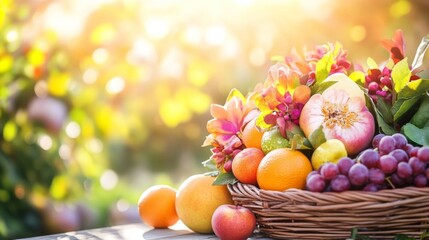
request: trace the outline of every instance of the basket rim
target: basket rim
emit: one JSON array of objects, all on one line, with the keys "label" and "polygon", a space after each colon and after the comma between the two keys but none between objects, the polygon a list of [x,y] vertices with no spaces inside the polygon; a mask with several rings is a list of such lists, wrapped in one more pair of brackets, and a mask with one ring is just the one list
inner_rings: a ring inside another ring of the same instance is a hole
[{"label": "basket rim", "polygon": [[374,192],[365,191],[359,190],[351,190],[340,192],[312,192],[308,190],[299,189],[293,188],[282,191],[271,190],[261,189],[255,185],[240,183],[242,182],[237,182],[227,186],[230,192],[239,192],[252,193],[259,196],[266,195],[292,195],[290,194],[298,195],[302,195],[304,194],[312,198],[323,199],[326,197],[338,197],[343,199],[351,197],[356,198],[369,200],[372,199],[376,199],[380,197],[391,197],[393,201],[393,199],[398,198],[402,198],[405,196],[418,196],[429,195],[429,187],[422,187],[408,186],[403,188],[385,189]]}]

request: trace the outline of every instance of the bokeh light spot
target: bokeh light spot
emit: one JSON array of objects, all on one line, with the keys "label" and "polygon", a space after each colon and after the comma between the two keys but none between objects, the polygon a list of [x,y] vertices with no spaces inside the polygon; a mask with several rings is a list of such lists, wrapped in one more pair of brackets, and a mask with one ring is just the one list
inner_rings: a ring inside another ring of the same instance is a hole
[{"label": "bokeh light spot", "polygon": [[113,94],[117,94],[123,91],[125,87],[125,80],[121,77],[114,77],[107,82],[106,87],[106,91],[110,94],[115,95]]},{"label": "bokeh light spot", "polygon": [[363,41],[366,37],[366,28],[364,26],[360,25],[355,25],[350,29],[349,34],[352,41],[359,42]]},{"label": "bokeh light spot", "polygon": [[46,97],[48,93],[48,83],[47,85],[46,81],[39,81],[35,84],[34,89],[34,91],[37,97],[42,98],[42,97]]},{"label": "bokeh light spot", "polygon": [[109,55],[108,51],[106,49],[102,48],[98,48],[93,52],[92,57],[95,63],[100,64],[100,65],[106,62],[107,62]]},{"label": "bokeh light spot", "polygon": [[43,135],[38,138],[38,143],[41,148],[45,150],[48,150],[52,147],[53,143],[52,138],[50,136],[46,135]]},{"label": "bokeh light spot", "polygon": [[203,34],[200,28],[196,26],[188,26],[185,30],[182,37],[185,42],[192,45],[197,45],[201,44],[203,38]]},{"label": "bokeh light spot", "polygon": [[14,42],[18,40],[19,36],[18,32],[14,29],[13,29],[9,31],[8,31],[6,35],[6,40],[9,42]]},{"label": "bokeh light spot", "polygon": [[164,19],[158,18],[150,18],[152,19],[148,19],[145,23],[145,27],[147,34],[151,37],[155,39],[161,39],[165,37],[169,34],[170,30],[170,27],[169,22]]},{"label": "bokeh light spot", "polygon": [[218,46],[216,45],[220,45],[225,41],[227,33],[225,27],[218,25],[214,25],[216,26],[212,26],[207,29],[205,35],[205,40],[208,44]]},{"label": "bokeh light spot", "polygon": [[69,145],[63,144],[62,144],[59,149],[59,154],[61,158],[62,159],[66,161],[69,161],[71,159],[72,155],[72,153]]},{"label": "bokeh light spot", "polygon": [[81,131],[81,129],[78,123],[74,122],[69,122],[71,123],[68,123],[65,130],[68,137],[72,138],[76,138],[80,135]]},{"label": "bokeh light spot", "polygon": [[84,83],[89,84],[91,84],[95,83],[98,77],[98,74],[97,70],[93,69],[87,69],[84,73],[83,75],[83,79]]},{"label": "bokeh light spot", "polygon": [[123,199],[119,199],[116,203],[116,207],[120,212],[124,212],[128,210],[130,206],[129,202]]},{"label": "bokeh light spot", "polygon": [[257,67],[261,66],[265,63],[266,59],[266,55],[265,51],[261,48],[256,48],[252,49],[249,55],[249,60],[251,64]]},{"label": "bokeh light spot", "polygon": [[118,175],[112,170],[108,169],[101,175],[100,180],[101,187],[106,190],[112,190],[117,185],[118,179]]},{"label": "bokeh light spot", "polygon": [[399,18],[404,16],[410,13],[411,9],[411,5],[409,1],[405,0],[400,0],[396,2],[390,7],[390,12],[391,16],[395,18]]}]

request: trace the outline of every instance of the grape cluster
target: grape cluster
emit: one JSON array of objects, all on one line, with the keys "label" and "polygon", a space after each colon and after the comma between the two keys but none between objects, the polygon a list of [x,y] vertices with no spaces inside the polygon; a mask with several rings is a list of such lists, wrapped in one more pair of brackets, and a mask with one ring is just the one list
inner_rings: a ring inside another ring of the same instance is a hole
[{"label": "grape cluster", "polygon": [[429,146],[416,147],[408,143],[406,137],[399,133],[388,136],[380,133],[374,137],[372,143],[373,148],[364,150],[354,159],[347,157],[342,158],[336,163],[325,163],[316,171],[312,171],[307,177],[306,188],[313,192],[325,192],[329,191],[340,192],[350,190],[377,191],[382,189],[393,188],[400,188],[408,186],[424,187],[428,185],[429,181]]}]

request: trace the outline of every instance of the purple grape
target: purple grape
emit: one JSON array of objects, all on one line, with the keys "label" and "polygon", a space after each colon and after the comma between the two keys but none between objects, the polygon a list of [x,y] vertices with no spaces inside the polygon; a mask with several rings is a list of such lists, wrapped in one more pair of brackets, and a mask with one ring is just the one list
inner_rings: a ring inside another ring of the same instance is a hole
[{"label": "purple grape", "polygon": [[384,155],[380,157],[380,160],[379,164],[380,168],[385,174],[389,174],[395,172],[397,168],[398,163],[396,159],[393,157],[389,155]]},{"label": "purple grape", "polygon": [[411,156],[411,152],[414,147],[413,145],[409,144],[408,144],[402,149],[409,155],[407,156]]},{"label": "purple grape", "polygon": [[372,141],[372,144],[373,148],[378,148],[380,140],[385,136],[384,134],[380,133],[381,134],[377,134],[376,137],[375,135]]},{"label": "purple grape", "polygon": [[402,149],[396,149],[394,150],[388,154],[392,156],[397,160],[398,164],[400,162],[408,162],[409,158],[407,152]]},{"label": "purple grape", "polygon": [[368,179],[369,172],[368,168],[364,165],[360,163],[357,163],[350,168],[348,176],[351,184],[354,186],[361,186],[367,183]]},{"label": "purple grape", "polygon": [[340,174],[346,175],[347,176],[350,169],[353,165],[354,165],[355,161],[348,157],[342,157],[337,163],[337,165],[339,169]]},{"label": "purple grape", "polygon": [[424,146],[420,148],[417,153],[417,157],[422,161],[424,162],[428,162],[429,160],[429,148],[428,146]]},{"label": "purple grape", "polygon": [[396,133],[391,136],[394,138],[395,142],[395,147],[396,149],[400,149],[404,148],[407,144],[408,143],[406,138],[403,134],[397,133]]},{"label": "purple grape", "polygon": [[306,180],[308,183],[309,178],[315,174],[320,174],[316,171],[314,170],[312,171],[307,175]]},{"label": "purple grape", "polygon": [[339,170],[337,164],[336,164],[329,162],[324,164],[321,167],[321,174],[324,179],[327,180],[333,179],[335,177],[339,174]]},{"label": "purple grape", "polygon": [[[404,179],[400,177],[399,176],[398,174],[394,173],[390,176],[391,181],[394,186],[394,187],[399,188],[406,186],[406,183]],[[398,166],[399,168],[399,165]]]},{"label": "purple grape", "polygon": [[333,191],[336,192],[341,192],[346,191],[350,189],[350,182],[348,178],[344,175],[339,175],[337,176],[331,180],[330,184]]},{"label": "purple grape", "polygon": [[378,147],[380,154],[380,155],[384,155],[389,153],[395,149],[395,144],[396,146],[395,139],[391,136],[385,136],[383,137],[382,137],[379,143]]},{"label": "purple grape", "polygon": [[416,157],[412,157],[409,159],[409,163],[413,171],[413,175],[417,175],[421,173],[424,173],[426,168],[426,163],[421,161],[420,160],[420,159]]},{"label": "purple grape", "polygon": [[324,179],[323,178],[320,174],[316,173],[317,174],[313,174],[308,180],[306,184],[308,190],[312,191],[313,192],[322,192],[325,188],[326,184]]},{"label": "purple grape", "polygon": [[425,171],[425,174],[428,179],[429,179],[429,169],[428,167]]},{"label": "purple grape", "polygon": [[405,162],[400,162],[397,167],[397,175],[403,179],[405,179],[411,176],[412,176],[413,172],[412,168],[409,163]]},{"label": "purple grape", "polygon": [[363,164],[369,168],[377,167],[379,163],[379,156],[378,152],[373,149],[367,149],[360,154],[358,158],[358,161]]},{"label": "purple grape", "polygon": [[417,152],[418,154],[419,147],[414,147],[410,150],[409,155],[411,157],[417,157]]},{"label": "purple grape", "polygon": [[375,168],[371,168],[373,169],[369,169],[369,181],[377,185],[379,185],[383,184],[385,179],[385,175],[384,172],[379,169]]},{"label": "purple grape", "polygon": [[421,174],[417,175],[414,179],[414,185],[417,187],[425,187],[427,184],[428,179],[427,179],[425,175]]},{"label": "purple grape", "polygon": [[366,185],[363,189],[363,191],[373,192],[377,192],[378,190],[378,189],[377,185],[373,183],[370,183]]}]

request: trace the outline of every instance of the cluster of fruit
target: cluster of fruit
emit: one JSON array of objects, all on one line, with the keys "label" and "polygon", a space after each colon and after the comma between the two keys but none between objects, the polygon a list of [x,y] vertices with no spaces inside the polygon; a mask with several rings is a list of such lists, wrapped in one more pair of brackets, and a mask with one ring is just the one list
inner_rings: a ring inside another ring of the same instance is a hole
[{"label": "cluster of fruit", "polygon": [[421,147],[416,147],[408,143],[406,137],[400,133],[396,133],[391,136],[386,136],[383,134],[379,134],[374,137],[372,143],[372,149],[367,149],[362,152],[354,159],[347,157],[340,158],[336,164],[331,162],[323,164],[318,170],[313,171],[307,176],[306,183],[306,188],[311,191],[316,192],[323,192],[330,191],[339,192],[351,190],[376,191],[389,188],[399,188],[409,186],[424,187],[428,185],[429,173],[429,147],[425,146]]},{"label": "cluster of fruit", "polygon": [[142,193],[138,203],[139,214],[143,222],[147,225],[156,228],[167,228],[176,224],[179,220],[194,232],[203,234],[214,233],[220,238],[226,240],[231,240],[246,239],[252,235],[256,225],[256,217],[249,209],[235,205],[229,192],[225,185],[217,186],[213,185],[215,178],[211,176],[200,174],[195,174],[183,181],[177,191],[172,187],[165,185],[155,185],[147,189]]}]

